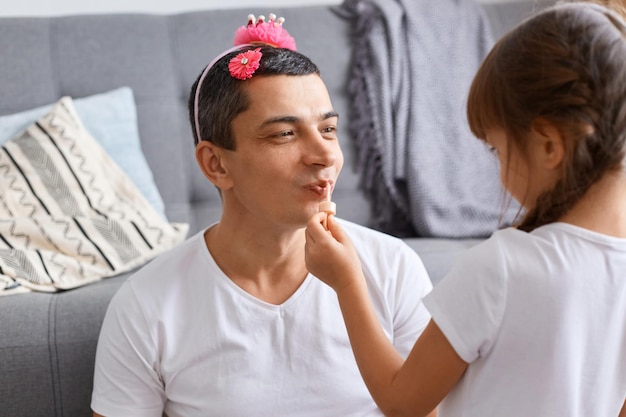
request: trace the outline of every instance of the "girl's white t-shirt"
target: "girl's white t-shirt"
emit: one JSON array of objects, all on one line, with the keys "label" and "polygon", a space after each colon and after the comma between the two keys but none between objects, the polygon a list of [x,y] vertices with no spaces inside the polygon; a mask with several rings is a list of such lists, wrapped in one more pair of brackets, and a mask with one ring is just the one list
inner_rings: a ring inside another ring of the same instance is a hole
[{"label": "girl's white t-shirt", "polygon": [[439,417],[490,417],[617,416],[626,396],[626,239],[615,238],[563,223],[556,223],[541,227],[529,234],[512,228],[497,232],[488,240],[468,250],[451,271],[423,301],[433,318],[460,357],[469,364],[466,373],[440,406]]},{"label": "girl's white t-shirt", "polygon": [[[105,416],[161,417],[162,409],[169,417],[330,416],[381,416],[360,375],[350,345],[335,292],[310,274],[295,293],[282,305],[273,305],[255,298],[233,283],[218,267],[208,251],[201,233],[151,263],[128,280],[112,300],[102,327],[97,353],[92,409]],[[359,253],[374,305],[384,329],[396,348],[406,356],[431,317],[420,300],[432,287],[424,267],[416,253],[398,239],[346,222],[341,222]]]}]

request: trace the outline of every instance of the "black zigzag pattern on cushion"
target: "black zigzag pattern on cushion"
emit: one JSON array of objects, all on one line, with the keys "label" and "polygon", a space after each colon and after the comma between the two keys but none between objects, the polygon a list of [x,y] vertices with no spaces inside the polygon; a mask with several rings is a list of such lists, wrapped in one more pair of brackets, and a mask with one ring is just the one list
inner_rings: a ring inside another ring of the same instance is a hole
[{"label": "black zigzag pattern on cushion", "polygon": [[30,136],[25,135],[15,142],[26,157],[39,176],[49,195],[54,199],[61,209],[63,213],[73,216],[80,215],[79,206],[68,186],[52,160],[46,151],[37,140]]},{"label": "black zigzag pattern on cushion", "polygon": [[102,218],[91,218],[93,224],[101,235],[101,236],[105,238],[111,247],[113,247],[121,260],[125,264],[140,256],[140,252],[134,246],[127,235],[117,222]]},{"label": "black zigzag pattern on cushion", "polygon": [[100,254],[104,260],[108,265],[112,271],[115,271],[116,269],[100,246],[92,239],[81,224],[80,220],[86,221],[88,223],[94,219],[89,219],[83,218],[75,217],[71,219],[85,237],[93,246]]},{"label": "black zigzag pattern on cushion", "polygon": [[[81,259],[87,258],[89,260],[88,264],[95,265],[99,257],[91,251],[89,247],[84,244],[83,240],[76,237],[72,234],[72,224],[76,223],[71,223],[64,218],[62,219],[50,219],[55,225],[63,227],[62,234],[64,241],[69,245],[70,241],[74,249],[74,253],[81,257]],[[57,249],[59,253],[67,254],[66,252],[59,249]],[[79,230],[83,231],[79,227],[78,231]]]},{"label": "black zigzag pattern on cushion", "polygon": [[[1,177],[9,179],[9,183],[8,187],[15,190],[16,189],[14,185],[16,178],[11,172],[10,168],[2,157],[2,154],[0,154],[0,175]],[[4,194],[0,194],[0,201],[2,208],[9,216],[9,217],[13,217],[14,215],[8,205],[4,197],[8,192],[10,190],[4,190]],[[2,149],[5,153],[6,151],[3,146]]]},{"label": "black zigzag pattern on cushion", "polygon": [[10,242],[2,235],[2,240],[8,247],[13,248],[16,246],[26,248],[24,249],[29,249],[31,245],[31,239],[29,235],[25,233],[18,231],[17,223],[13,219],[9,220],[4,220],[3,223],[5,224],[9,224],[8,231],[10,234]]},{"label": "black zigzag pattern on cushion", "polygon": [[10,249],[8,250],[0,249],[0,259],[2,259],[4,263],[10,267],[15,271],[16,277],[20,277],[39,285],[48,284],[52,283],[49,279],[40,276],[34,266],[21,251]]},{"label": "black zigzag pattern on cushion", "polygon": [[19,173],[30,190],[30,192],[19,185],[18,180],[18,176],[11,173],[12,171],[9,166],[4,164],[0,167],[4,171],[6,167],[6,177],[10,179],[9,189],[20,197],[18,200],[22,207],[27,207],[30,209],[28,213],[23,214],[29,217],[33,217],[37,211],[37,206],[34,205],[28,202],[28,196],[31,195],[35,197],[40,203],[40,207],[44,209],[47,214],[51,214],[43,202],[35,192],[29,180],[22,170],[20,166],[6,146],[2,146],[2,149],[8,158]]},{"label": "black zigzag pattern on cushion", "polygon": [[[62,123],[58,123],[58,118],[54,115],[49,121],[49,129],[45,127],[40,123],[36,123],[37,127],[43,131],[48,137],[53,145],[57,148],[60,155],[64,160],[69,170],[76,180],[90,207],[101,216],[106,216],[98,207],[103,206],[102,202],[106,193],[96,186],[96,180],[97,174],[93,172],[88,165],[86,157],[82,153],[81,148],[76,142],[76,137],[72,134],[66,134],[66,130]],[[66,149],[72,157],[78,161],[78,165],[77,169],[81,176],[82,180],[69,162],[66,155],[62,149]],[[89,194],[85,190],[85,186],[89,188],[93,194],[97,195],[95,204]],[[69,113],[73,113],[67,107],[65,102],[60,102],[61,106]],[[86,185],[82,185],[84,180],[86,181]],[[55,136],[59,143],[52,137]],[[60,143],[65,142],[65,144]]]}]

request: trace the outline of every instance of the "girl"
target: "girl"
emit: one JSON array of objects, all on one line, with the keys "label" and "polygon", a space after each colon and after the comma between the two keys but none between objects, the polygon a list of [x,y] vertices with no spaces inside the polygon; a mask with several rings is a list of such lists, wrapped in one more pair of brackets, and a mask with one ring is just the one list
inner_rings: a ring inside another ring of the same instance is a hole
[{"label": "girl", "polygon": [[626,171],[624,165],[626,146],[626,24],[615,12],[594,3],[573,3],[555,5],[521,24],[497,43],[480,68],[471,87],[468,103],[469,122],[473,132],[500,158],[502,183],[526,211],[518,227],[497,231],[490,239],[468,250],[445,279],[423,300],[433,318],[404,363],[395,351],[378,324],[352,243],[332,216],[328,217],[328,231],[322,225],[327,213],[314,214],[307,226],[306,260],[310,271],[336,290],[359,369],[374,399],[386,415],[426,415],[445,397],[439,409],[440,416],[626,416]]}]

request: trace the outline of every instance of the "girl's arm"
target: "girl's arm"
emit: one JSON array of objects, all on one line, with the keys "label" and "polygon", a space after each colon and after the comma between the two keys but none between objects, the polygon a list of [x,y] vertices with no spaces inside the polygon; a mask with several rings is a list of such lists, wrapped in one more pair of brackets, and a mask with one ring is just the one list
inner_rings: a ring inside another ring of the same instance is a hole
[{"label": "girl's arm", "polygon": [[422,334],[405,362],[384,334],[371,303],[358,256],[349,239],[330,215],[328,219],[328,231],[321,225],[325,212],[312,217],[307,227],[306,260],[310,272],[328,284],[336,291],[356,360],[364,380],[372,396],[385,415],[392,416],[425,416],[432,411],[457,382],[465,371],[467,364],[456,353],[436,324],[432,320]]},{"label": "girl's arm", "polygon": [[625,401],[618,417],[626,417],[626,399]]}]

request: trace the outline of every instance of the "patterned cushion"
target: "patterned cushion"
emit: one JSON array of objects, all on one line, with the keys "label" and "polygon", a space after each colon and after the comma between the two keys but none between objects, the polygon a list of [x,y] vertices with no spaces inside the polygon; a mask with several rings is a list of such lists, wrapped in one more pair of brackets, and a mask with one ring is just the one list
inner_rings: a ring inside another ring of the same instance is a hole
[{"label": "patterned cushion", "polygon": [[188,230],[187,224],[170,224],[163,220],[133,183],[84,128],[75,111],[71,98],[63,97],[49,112],[16,137],[3,145],[0,151],[0,295],[31,290],[49,291],[72,288],[127,271],[142,264],[182,241]]},{"label": "patterned cushion", "polygon": [[[161,196],[153,178],[152,172],[141,149],[137,120],[136,107],[133,92],[130,87],[122,87],[110,91],[73,100],[74,107],[84,126],[89,132],[131,179],[146,198],[162,217],[166,219],[164,204]],[[50,104],[21,112],[0,117],[0,145],[12,138],[26,128],[32,123],[50,111],[54,104]]]}]

